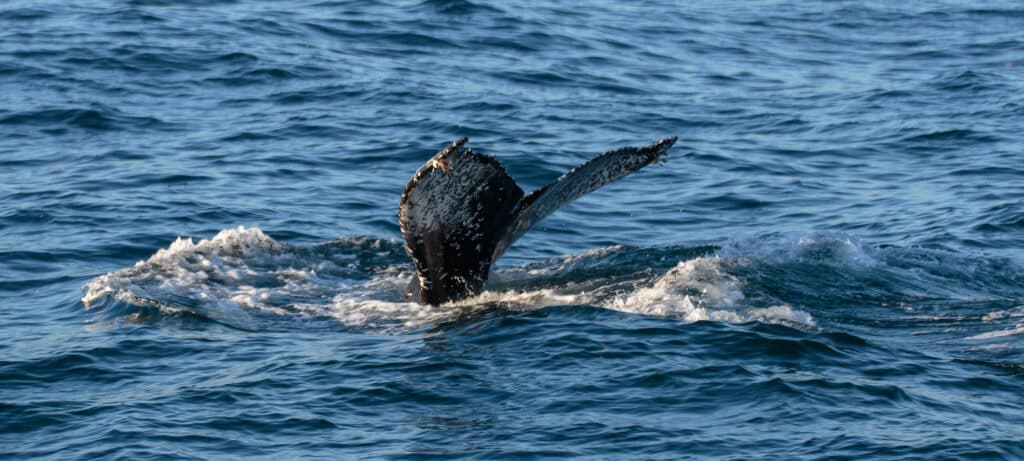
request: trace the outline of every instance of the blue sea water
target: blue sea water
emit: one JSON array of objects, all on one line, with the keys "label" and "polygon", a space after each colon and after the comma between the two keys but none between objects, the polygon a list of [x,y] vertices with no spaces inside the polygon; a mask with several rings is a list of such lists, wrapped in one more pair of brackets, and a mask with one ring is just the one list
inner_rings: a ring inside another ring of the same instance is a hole
[{"label": "blue sea water", "polygon": [[[7,0],[0,5],[0,459],[89,459],[1018,459],[1024,456],[1024,6],[1014,1],[836,2],[494,2],[458,0],[384,1]],[[412,269],[397,226],[398,197],[415,170],[448,141],[467,135],[473,148],[497,156],[528,192],[608,148],[648,144],[671,134],[681,138],[664,165],[652,166],[584,198],[542,221],[504,255],[483,295],[434,308],[400,301]]]}]

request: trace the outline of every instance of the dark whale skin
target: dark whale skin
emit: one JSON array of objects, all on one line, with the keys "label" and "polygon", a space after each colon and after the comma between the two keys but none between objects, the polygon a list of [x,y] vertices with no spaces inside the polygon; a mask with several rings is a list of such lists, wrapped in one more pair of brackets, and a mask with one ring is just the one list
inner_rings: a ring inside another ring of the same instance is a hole
[{"label": "dark whale skin", "polygon": [[534,224],[561,207],[582,196],[661,159],[678,138],[670,137],[646,147],[628,147],[607,152],[575,168],[546,186],[526,195],[496,159],[464,147],[467,137],[457,140],[438,153],[419,169],[407,185],[400,201],[399,220],[406,248],[416,266],[416,275],[410,282],[405,299],[433,306],[479,294],[488,277],[490,268],[509,246]]}]

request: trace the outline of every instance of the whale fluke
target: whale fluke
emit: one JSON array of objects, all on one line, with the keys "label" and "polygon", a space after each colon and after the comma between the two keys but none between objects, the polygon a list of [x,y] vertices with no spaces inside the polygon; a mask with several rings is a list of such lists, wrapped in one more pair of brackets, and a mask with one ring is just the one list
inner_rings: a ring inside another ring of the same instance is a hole
[{"label": "whale fluke", "polygon": [[465,147],[468,138],[461,138],[439,152],[420,168],[406,186],[400,202],[399,220],[406,247],[416,266],[416,275],[410,283],[405,299],[435,305],[478,294],[487,280],[491,265],[534,224],[563,206],[582,196],[659,160],[676,143],[677,137],[669,137],[647,147],[627,147],[605,153],[573,169],[546,186],[526,195],[494,157],[478,153]]}]

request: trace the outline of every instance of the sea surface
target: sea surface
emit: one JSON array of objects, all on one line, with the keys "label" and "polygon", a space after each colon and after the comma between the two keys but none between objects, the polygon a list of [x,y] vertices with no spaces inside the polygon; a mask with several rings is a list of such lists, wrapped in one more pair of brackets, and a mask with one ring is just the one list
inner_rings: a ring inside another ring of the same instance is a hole
[{"label": "sea surface", "polygon": [[[457,0],[394,1],[8,0],[0,3],[0,458],[16,460],[333,459],[1019,459],[1024,457],[1024,5],[1016,1],[779,1],[497,2]],[[468,135],[470,147],[497,157],[526,191],[538,188],[602,151],[680,136],[665,164],[651,166],[571,204],[534,227],[501,259],[482,295],[438,308],[401,302],[413,268],[401,242],[396,212],[401,191],[418,167],[453,139]]]}]

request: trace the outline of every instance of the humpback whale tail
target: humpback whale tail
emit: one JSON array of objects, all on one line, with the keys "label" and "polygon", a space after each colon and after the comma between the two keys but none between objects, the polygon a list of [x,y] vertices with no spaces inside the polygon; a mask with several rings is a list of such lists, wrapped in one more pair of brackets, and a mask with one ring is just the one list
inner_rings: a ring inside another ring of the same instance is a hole
[{"label": "humpback whale tail", "polygon": [[474,295],[480,292],[494,262],[534,224],[571,201],[659,160],[676,141],[677,137],[669,137],[647,147],[627,147],[604,153],[571,170],[551,183],[526,195],[497,160],[464,147],[468,138],[461,138],[445,148],[419,169],[407,185],[400,201],[399,220],[406,247],[416,266],[416,275],[410,283],[405,299],[435,305]]}]

